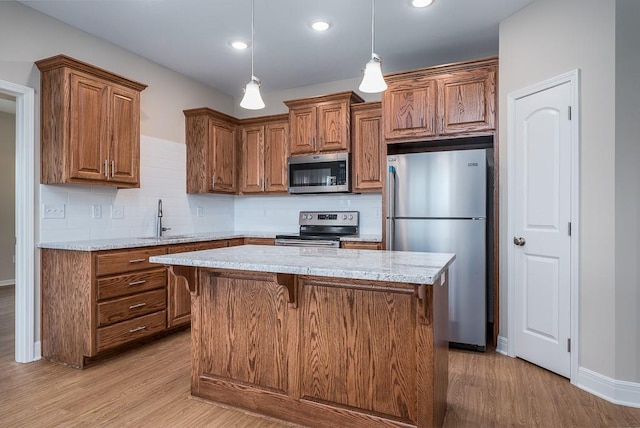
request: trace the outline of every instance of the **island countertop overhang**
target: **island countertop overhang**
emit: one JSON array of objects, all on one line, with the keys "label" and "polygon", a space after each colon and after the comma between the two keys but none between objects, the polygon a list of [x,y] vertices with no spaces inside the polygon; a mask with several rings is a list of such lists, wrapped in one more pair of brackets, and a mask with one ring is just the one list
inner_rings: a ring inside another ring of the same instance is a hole
[{"label": "island countertop overhang", "polygon": [[331,248],[285,247],[254,245],[247,245],[186,253],[180,253],[150,257],[149,262],[171,265],[218,269],[238,270],[352,279],[432,285],[438,281],[441,275],[455,259],[455,254],[395,251],[363,250]]}]

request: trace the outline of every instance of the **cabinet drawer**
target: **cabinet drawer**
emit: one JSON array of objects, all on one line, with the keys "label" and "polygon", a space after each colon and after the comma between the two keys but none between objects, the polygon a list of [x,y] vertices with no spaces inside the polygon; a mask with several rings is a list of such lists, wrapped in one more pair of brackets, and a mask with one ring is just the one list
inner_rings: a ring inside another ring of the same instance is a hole
[{"label": "cabinet drawer", "polygon": [[155,270],[115,276],[98,279],[97,295],[97,299],[101,300],[147,291],[158,288],[165,288],[167,281],[166,268],[162,267]]},{"label": "cabinet drawer", "polygon": [[219,241],[199,242],[200,243],[174,245],[168,248],[168,253],[171,254],[185,252],[190,252],[218,248],[222,248],[227,246],[227,240],[217,240]]},{"label": "cabinet drawer", "polygon": [[138,316],[165,309],[166,305],[166,289],[159,289],[151,291],[140,293],[130,296],[121,298],[98,304],[98,325],[103,326],[133,318]]},{"label": "cabinet drawer", "polygon": [[165,310],[146,315],[105,327],[99,328],[97,331],[98,352],[163,331],[166,323],[166,312]]},{"label": "cabinet drawer", "polygon": [[159,265],[148,262],[149,257],[166,254],[166,247],[150,247],[152,248],[129,250],[97,255],[97,276],[101,276],[110,274],[131,272],[156,267]]}]

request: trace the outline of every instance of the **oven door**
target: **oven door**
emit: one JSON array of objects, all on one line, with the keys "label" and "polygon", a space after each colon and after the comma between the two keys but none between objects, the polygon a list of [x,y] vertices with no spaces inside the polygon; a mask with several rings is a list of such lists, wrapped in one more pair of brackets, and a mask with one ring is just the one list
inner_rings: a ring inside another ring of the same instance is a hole
[{"label": "oven door", "polygon": [[276,246],[283,246],[306,247],[316,247],[335,248],[339,248],[340,244],[340,240],[320,240],[297,238],[278,238],[274,241]]},{"label": "oven door", "polygon": [[349,158],[349,153],[338,153],[334,154],[289,157],[288,161],[289,193],[295,194],[312,193],[345,193],[351,191],[349,169],[350,171]]}]

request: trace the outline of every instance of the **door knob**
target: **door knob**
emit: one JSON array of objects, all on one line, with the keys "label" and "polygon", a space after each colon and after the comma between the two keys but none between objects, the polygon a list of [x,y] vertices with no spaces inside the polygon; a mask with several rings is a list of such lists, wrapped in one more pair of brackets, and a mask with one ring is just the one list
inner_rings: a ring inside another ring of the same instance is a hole
[{"label": "door knob", "polygon": [[523,246],[527,243],[526,242],[525,238],[521,237],[514,237],[513,241],[515,245],[519,246]]}]

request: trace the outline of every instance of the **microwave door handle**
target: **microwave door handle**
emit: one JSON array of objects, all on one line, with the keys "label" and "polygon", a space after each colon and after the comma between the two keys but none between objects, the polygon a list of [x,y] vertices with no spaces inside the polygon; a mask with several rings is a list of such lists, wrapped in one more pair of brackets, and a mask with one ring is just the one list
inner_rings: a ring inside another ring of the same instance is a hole
[{"label": "microwave door handle", "polygon": [[388,200],[387,198],[388,203],[387,210],[388,210],[387,227],[387,249],[393,251],[394,247],[395,231],[395,218],[396,186],[396,170],[394,166],[389,166],[389,179],[388,181],[389,185]]}]

